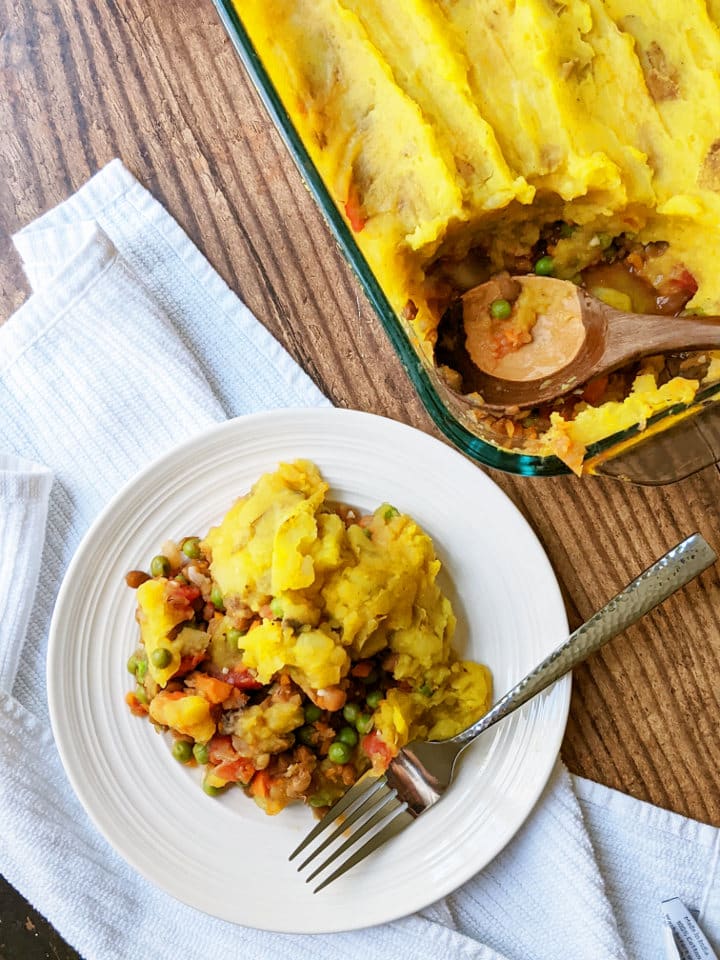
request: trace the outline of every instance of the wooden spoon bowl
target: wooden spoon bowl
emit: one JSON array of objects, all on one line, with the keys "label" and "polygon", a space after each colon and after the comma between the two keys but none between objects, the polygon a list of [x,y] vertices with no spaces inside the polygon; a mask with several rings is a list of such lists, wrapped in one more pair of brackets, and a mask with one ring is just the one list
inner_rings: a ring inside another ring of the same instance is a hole
[{"label": "wooden spoon bowl", "polygon": [[[456,331],[458,353],[464,354],[457,365],[463,377],[465,392],[478,392],[485,407],[503,413],[540,405],[560,397],[592,379],[612,372],[645,356],[682,351],[720,348],[720,317],[698,316],[674,317],[623,312],[607,305],[568,281],[530,276],[495,279],[470,290],[449,309]],[[520,291],[512,313],[533,311],[532,324],[519,336],[527,336],[530,341],[503,352],[497,349],[498,336],[507,343],[507,337],[519,335],[511,317],[507,327],[498,334],[498,322],[491,317],[490,309],[510,280]]]}]

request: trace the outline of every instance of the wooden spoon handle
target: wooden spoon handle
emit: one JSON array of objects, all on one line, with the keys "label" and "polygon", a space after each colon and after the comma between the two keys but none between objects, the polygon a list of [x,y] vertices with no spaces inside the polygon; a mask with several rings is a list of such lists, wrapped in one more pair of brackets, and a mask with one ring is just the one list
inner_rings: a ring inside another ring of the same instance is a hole
[{"label": "wooden spoon handle", "polygon": [[699,316],[673,317],[623,313],[613,310],[607,321],[612,329],[612,335],[608,337],[604,354],[600,365],[605,366],[630,361],[648,355],[697,349],[720,349],[720,316]]}]

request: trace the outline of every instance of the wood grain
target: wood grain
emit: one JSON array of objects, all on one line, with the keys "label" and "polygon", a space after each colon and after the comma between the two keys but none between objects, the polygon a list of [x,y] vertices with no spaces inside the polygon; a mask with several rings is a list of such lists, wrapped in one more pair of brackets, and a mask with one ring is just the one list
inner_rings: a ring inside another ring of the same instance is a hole
[{"label": "wood grain", "polygon": [[[209,0],[195,4],[174,0],[157,5],[146,0],[35,0],[0,0],[0,164],[0,321],[6,319],[27,296],[27,287],[9,235],[68,195],[111,158],[118,156],[168,209],[240,297],[336,404],[388,415],[430,432],[436,432],[242,69]],[[720,584],[716,567],[577,670],[563,755],[571,770],[677,812],[720,826],[720,616]],[[696,529],[720,547],[720,478],[714,466],[674,486],[642,489],[610,480],[563,478],[544,480],[491,474],[527,517],[545,546],[561,582],[572,623],[577,624],[675,542]]]}]

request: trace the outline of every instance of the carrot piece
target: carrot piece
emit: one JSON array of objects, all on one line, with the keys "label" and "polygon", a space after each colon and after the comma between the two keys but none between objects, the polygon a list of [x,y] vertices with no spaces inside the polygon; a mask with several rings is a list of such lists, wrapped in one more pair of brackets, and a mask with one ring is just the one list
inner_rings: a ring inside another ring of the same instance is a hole
[{"label": "carrot piece", "polygon": [[240,756],[238,759],[231,761],[225,761],[211,768],[214,776],[226,782],[239,782],[245,785],[249,783],[256,772],[251,760]]},{"label": "carrot piece", "polygon": [[271,783],[271,778],[266,769],[255,773],[250,783],[249,790],[252,796],[266,798],[269,794]]},{"label": "carrot piece", "polygon": [[217,704],[221,703],[229,697],[233,689],[231,684],[222,681],[203,673],[195,673],[192,678],[192,682],[196,690],[212,704]]},{"label": "carrot piece", "polygon": [[133,715],[138,716],[146,716],[148,713],[148,707],[140,702],[134,692],[128,692],[125,698],[125,701],[128,705]]},{"label": "carrot piece", "polygon": [[216,734],[209,742],[209,760],[211,764],[218,764],[238,759],[238,755],[232,745],[232,738],[227,735],[220,735]]}]

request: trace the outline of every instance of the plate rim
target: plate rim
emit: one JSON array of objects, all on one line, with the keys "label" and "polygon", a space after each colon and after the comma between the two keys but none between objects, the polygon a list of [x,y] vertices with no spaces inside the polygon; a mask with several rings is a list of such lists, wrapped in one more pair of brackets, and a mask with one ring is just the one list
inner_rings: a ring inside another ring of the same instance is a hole
[{"label": "plate rim", "polygon": [[64,573],[54,606],[49,630],[46,660],[46,686],[51,729],[64,772],[76,796],[93,826],[123,862],[154,887],[189,907],[219,920],[268,932],[300,935],[337,933],[363,929],[401,919],[452,893],[489,864],[517,834],[531,814],[547,784],[557,761],[568,721],[572,682],[571,674],[562,677],[554,685],[553,692],[558,698],[556,727],[549,741],[552,746],[536,780],[535,788],[524,795],[523,815],[509,835],[492,846],[484,864],[462,872],[449,886],[423,898],[409,909],[389,907],[385,917],[367,923],[359,919],[357,923],[328,923],[321,928],[298,925],[255,925],[207,910],[150,875],[132,855],[131,845],[124,846],[109,835],[93,809],[92,791],[77,774],[65,743],[54,677],[61,676],[56,667],[62,651],[61,623],[66,605],[72,605],[72,586],[76,569],[82,568],[86,553],[92,549],[94,539],[113,515],[118,504],[161,465],[188,452],[198,443],[256,422],[286,422],[288,418],[317,417],[320,421],[338,419],[375,421],[378,425],[420,436],[428,443],[440,445],[448,455],[476,471],[480,485],[503,498],[522,524],[547,563],[561,613],[567,629],[567,613],[557,576],[543,545],[533,528],[506,492],[473,461],[443,440],[404,422],[382,415],[351,409],[327,406],[281,408],[243,415],[208,424],[195,430],[179,443],[174,443],[120,485],[83,534]]}]

